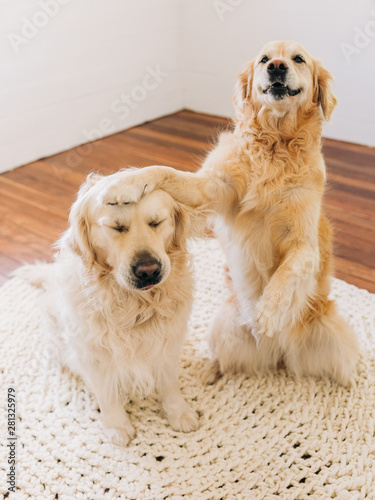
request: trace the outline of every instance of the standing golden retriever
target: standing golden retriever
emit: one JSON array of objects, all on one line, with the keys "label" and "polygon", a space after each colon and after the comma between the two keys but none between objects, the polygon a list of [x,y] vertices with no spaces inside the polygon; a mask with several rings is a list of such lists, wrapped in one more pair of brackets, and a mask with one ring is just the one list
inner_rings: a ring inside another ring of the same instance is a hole
[{"label": "standing golden retriever", "polygon": [[210,343],[215,358],[208,371],[208,379],[213,381],[219,373],[241,371],[250,374],[275,370],[281,361],[295,375],[330,376],[342,384],[346,384],[355,366],[358,356],[357,341],[352,330],[339,315],[333,301],[329,300],[332,247],[330,226],[322,211],[322,200],[326,178],[326,169],[321,150],[321,131],[323,119],[328,120],[337,102],[330,88],[331,74],[297,42],[269,42],[254,60],[250,61],[239,76],[235,94],[236,118],[234,132],[222,134],[215,149],[210,153],[202,169],[196,174],[178,172],[166,167],[150,167],[135,173],[124,188],[125,192],[140,191],[147,184],[149,190],[161,186],[180,201],[196,208],[207,206],[216,213],[215,221],[216,231],[225,250],[234,292],[219,312],[211,330]]},{"label": "standing golden retriever", "polygon": [[147,395],[156,386],[169,422],[175,430],[187,432],[197,429],[198,423],[197,413],[185,402],[179,388],[178,372],[179,352],[186,330],[192,302],[192,278],[186,246],[186,238],[196,222],[195,216],[190,217],[189,210],[164,191],[156,190],[148,194],[144,190],[136,196],[129,196],[118,188],[118,182],[125,183],[129,172],[124,171],[105,177],[90,175],[81,189],[70,213],[70,226],[57,245],[59,249],[54,263],[28,268],[36,277],[43,271],[41,281],[48,294],[49,330],[63,363],[84,379],[97,397],[105,427],[114,443],[124,446],[136,434],[123,405],[134,394]]}]

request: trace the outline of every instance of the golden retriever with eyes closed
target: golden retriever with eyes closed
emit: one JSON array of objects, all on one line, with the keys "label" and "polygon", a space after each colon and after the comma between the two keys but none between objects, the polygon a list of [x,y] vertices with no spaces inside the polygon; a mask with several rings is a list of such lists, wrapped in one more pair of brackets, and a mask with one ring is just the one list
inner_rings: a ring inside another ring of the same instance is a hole
[{"label": "golden retriever with eyes closed", "polygon": [[342,384],[347,383],[359,357],[355,334],[339,315],[333,301],[329,300],[331,264],[331,228],[321,208],[326,178],[326,169],[321,150],[321,131],[323,119],[328,121],[337,102],[330,87],[331,74],[297,42],[269,42],[255,58],[248,63],[237,80],[234,100],[236,109],[235,130],[220,136],[217,146],[209,155],[200,171],[196,174],[177,172],[166,167],[150,167],[134,173],[124,188],[126,192],[142,190],[147,183],[148,189],[162,187],[178,200],[198,209],[207,207],[215,212],[214,220],[217,234],[225,251],[234,293],[219,312],[210,333],[210,344],[215,358],[208,369],[208,380],[213,381],[220,373],[241,371],[250,374],[267,372],[276,369],[281,362],[295,375],[330,376]]},{"label": "golden retriever with eyes closed", "polygon": [[125,183],[130,171],[122,171],[107,177],[91,175],[81,188],[70,214],[70,226],[57,245],[59,249],[54,263],[28,267],[36,282],[39,277],[48,297],[49,328],[63,364],[82,377],[93,391],[98,401],[104,424],[112,441],[119,445],[125,445],[136,434],[123,405],[134,394],[146,395],[156,388],[161,397],[164,410],[171,426],[177,431],[190,432],[198,427],[197,414],[187,403],[180,392],[178,374],[179,351],[185,335],[192,302],[193,286],[185,240],[198,222],[192,212],[161,189],[148,193],[145,189],[137,195],[128,195],[118,189],[119,182]]}]

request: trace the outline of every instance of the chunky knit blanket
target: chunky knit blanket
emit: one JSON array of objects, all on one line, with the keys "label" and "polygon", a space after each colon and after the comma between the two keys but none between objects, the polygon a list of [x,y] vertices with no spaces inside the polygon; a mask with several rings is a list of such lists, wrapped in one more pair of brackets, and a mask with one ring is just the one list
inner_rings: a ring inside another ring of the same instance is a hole
[{"label": "chunky knit blanket", "polygon": [[[328,380],[307,379],[297,380],[283,371],[265,377],[225,376],[210,387],[201,382],[203,367],[209,354],[206,337],[210,322],[224,297],[224,256],[215,240],[192,242],[196,283],[196,293],[188,336],[181,357],[181,382],[184,395],[200,415],[200,429],[187,435],[173,431],[166,421],[156,397],[133,400],[128,409],[138,435],[124,450],[109,443],[103,434],[97,402],[81,380],[59,366],[44,343],[41,325],[42,310],[40,301],[42,292],[19,278],[10,279],[0,290],[0,369],[1,385],[0,496],[18,499],[153,499],[308,499],[328,499],[351,500],[375,497],[375,295],[335,279],[332,285],[332,293],[342,313],[354,328],[360,340],[361,356],[350,388],[343,388]],[[7,416],[7,387],[15,388],[17,420],[16,429],[16,493],[8,492],[10,444]]]}]

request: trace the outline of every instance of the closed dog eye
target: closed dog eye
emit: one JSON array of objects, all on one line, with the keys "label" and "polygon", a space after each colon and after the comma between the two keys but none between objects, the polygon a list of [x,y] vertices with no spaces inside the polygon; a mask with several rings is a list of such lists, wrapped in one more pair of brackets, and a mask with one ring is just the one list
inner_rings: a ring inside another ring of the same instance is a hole
[{"label": "closed dog eye", "polygon": [[120,233],[127,232],[128,232],[129,229],[125,226],[123,225],[119,225],[114,227],[113,228],[113,229]]},{"label": "closed dog eye", "polygon": [[158,221],[154,220],[156,221],[151,221],[147,224],[152,228],[155,228],[159,226],[163,221],[164,223],[164,220]]}]

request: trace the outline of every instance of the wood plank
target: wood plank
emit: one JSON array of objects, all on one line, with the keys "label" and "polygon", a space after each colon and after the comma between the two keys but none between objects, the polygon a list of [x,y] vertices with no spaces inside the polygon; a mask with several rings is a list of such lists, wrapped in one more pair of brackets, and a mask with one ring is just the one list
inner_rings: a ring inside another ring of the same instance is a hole
[{"label": "wood plank", "polygon": [[355,262],[335,255],[334,261],[335,277],[336,277],[361,288],[365,288],[372,293],[375,293],[375,269],[359,264],[361,263]]}]

